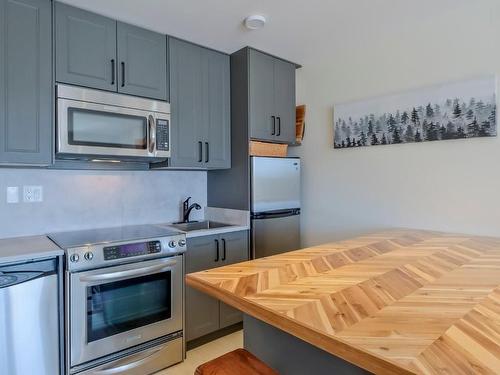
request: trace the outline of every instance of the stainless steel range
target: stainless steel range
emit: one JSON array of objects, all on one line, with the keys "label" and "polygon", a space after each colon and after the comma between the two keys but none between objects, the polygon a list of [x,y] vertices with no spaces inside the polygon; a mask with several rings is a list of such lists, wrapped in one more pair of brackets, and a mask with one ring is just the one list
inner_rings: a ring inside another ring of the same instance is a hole
[{"label": "stainless steel range", "polygon": [[148,374],[182,361],[184,356],[183,327],[184,294],[183,279],[184,275],[183,254],[186,248],[185,235],[162,226],[145,225],[51,234],[49,238],[66,251],[67,259],[65,276],[66,290],[66,311],[67,369],[70,374],[125,374],[129,375]]}]

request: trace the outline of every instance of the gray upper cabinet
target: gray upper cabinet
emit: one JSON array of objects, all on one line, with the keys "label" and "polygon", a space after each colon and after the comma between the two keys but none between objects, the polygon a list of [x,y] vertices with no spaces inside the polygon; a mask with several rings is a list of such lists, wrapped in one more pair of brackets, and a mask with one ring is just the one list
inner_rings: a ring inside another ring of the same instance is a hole
[{"label": "gray upper cabinet", "polygon": [[171,116],[172,120],[171,131],[172,140],[170,165],[176,167],[185,167],[202,168],[204,163],[203,151],[205,139],[203,112],[202,73],[202,50],[197,46],[171,37],[169,45],[171,97]]},{"label": "gray upper cabinet", "polygon": [[56,81],[76,85],[163,100],[169,100],[167,66],[167,36],[113,20],[109,18],[64,4],[55,2],[56,75]]},{"label": "gray upper cabinet", "polygon": [[250,138],[281,143],[294,143],[295,137],[295,64],[279,59],[249,48],[248,55],[249,114],[249,118]]},{"label": "gray upper cabinet", "polygon": [[296,100],[295,96],[296,92],[295,81],[295,72],[296,68],[294,64],[277,59],[275,59],[274,70],[274,77],[275,97],[274,101],[275,105],[276,121],[276,140],[285,143],[294,143],[296,136]]},{"label": "gray upper cabinet", "polygon": [[50,0],[0,0],[0,141],[0,164],[9,165],[48,165],[52,163],[53,147],[52,107],[53,103],[52,74],[52,5]]},{"label": "gray upper cabinet", "polygon": [[160,34],[131,25],[120,22],[117,23],[117,55],[119,79],[118,91],[123,93],[163,100],[167,100],[167,44],[165,35]]},{"label": "gray upper cabinet", "polygon": [[230,168],[231,164],[230,114],[230,58],[228,55],[206,49],[203,50],[206,57],[206,66],[208,71],[205,76],[207,81],[207,92],[205,98],[207,102],[207,120],[205,128],[206,135],[205,138],[209,148],[206,152],[208,157],[207,167],[213,169],[219,169]]},{"label": "gray upper cabinet", "polygon": [[231,168],[230,141],[230,64],[228,55],[214,51],[183,41],[170,37],[169,49],[172,123],[172,154],[169,166],[179,168],[220,169]]},{"label": "gray upper cabinet", "polygon": [[116,92],[117,86],[116,73],[117,69],[116,50],[116,21],[109,18],[56,2],[55,7],[56,70],[56,80],[60,82]]},{"label": "gray upper cabinet", "polygon": [[274,140],[276,132],[276,127],[275,123],[276,119],[275,107],[274,68],[275,58],[254,50],[249,50],[249,57],[250,61],[249,68],[249,117],[250,137],[255,139],[270,140]]}]

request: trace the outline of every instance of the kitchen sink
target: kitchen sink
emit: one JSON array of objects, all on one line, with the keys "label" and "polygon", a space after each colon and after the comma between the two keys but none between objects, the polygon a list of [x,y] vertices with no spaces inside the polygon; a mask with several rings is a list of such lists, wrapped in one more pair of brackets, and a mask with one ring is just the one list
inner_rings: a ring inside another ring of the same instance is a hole
[{"label": "kitchen sink", "polygon": [[171,224],[171,226],[182,231],[187,232],[201,230],[206,230],[210,229],[221,228],[231,226],[231,224],[227,224],[218,222],[210,221],[205,221],[197,222],[181,223]]}]

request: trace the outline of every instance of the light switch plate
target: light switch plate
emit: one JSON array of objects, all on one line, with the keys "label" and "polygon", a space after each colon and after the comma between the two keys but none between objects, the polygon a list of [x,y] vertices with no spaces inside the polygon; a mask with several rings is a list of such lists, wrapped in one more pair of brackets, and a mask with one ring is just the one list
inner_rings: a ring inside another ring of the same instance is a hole
[{"label": "light switch plate", "polygon": [[7,203],[19,203],[19,189],[16,185],[15,187],[7,187],[6,194],[6,199]]},{"label": "light switch plate", "polygon": [[41,186],[24,186],[23,189],[23,201],[26,203],[42,202],[43,200],[43,187]]}]

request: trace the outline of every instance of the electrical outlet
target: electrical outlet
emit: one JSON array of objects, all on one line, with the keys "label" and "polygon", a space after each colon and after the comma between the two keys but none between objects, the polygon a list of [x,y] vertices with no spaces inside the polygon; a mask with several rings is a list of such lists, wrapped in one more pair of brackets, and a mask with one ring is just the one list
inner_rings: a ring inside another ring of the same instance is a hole
[{"label": "electrical outlet", "polygon": [[15,187],[7,187],[6,194],[6,199],[7,203],[19,203],[19,189],[16,185]]},{"label": "electrical outlet", "polygon": [[26,203],[42,202],[43,200],[43,187],[41,186],[24,186],[23,189],[23,201]]}]

